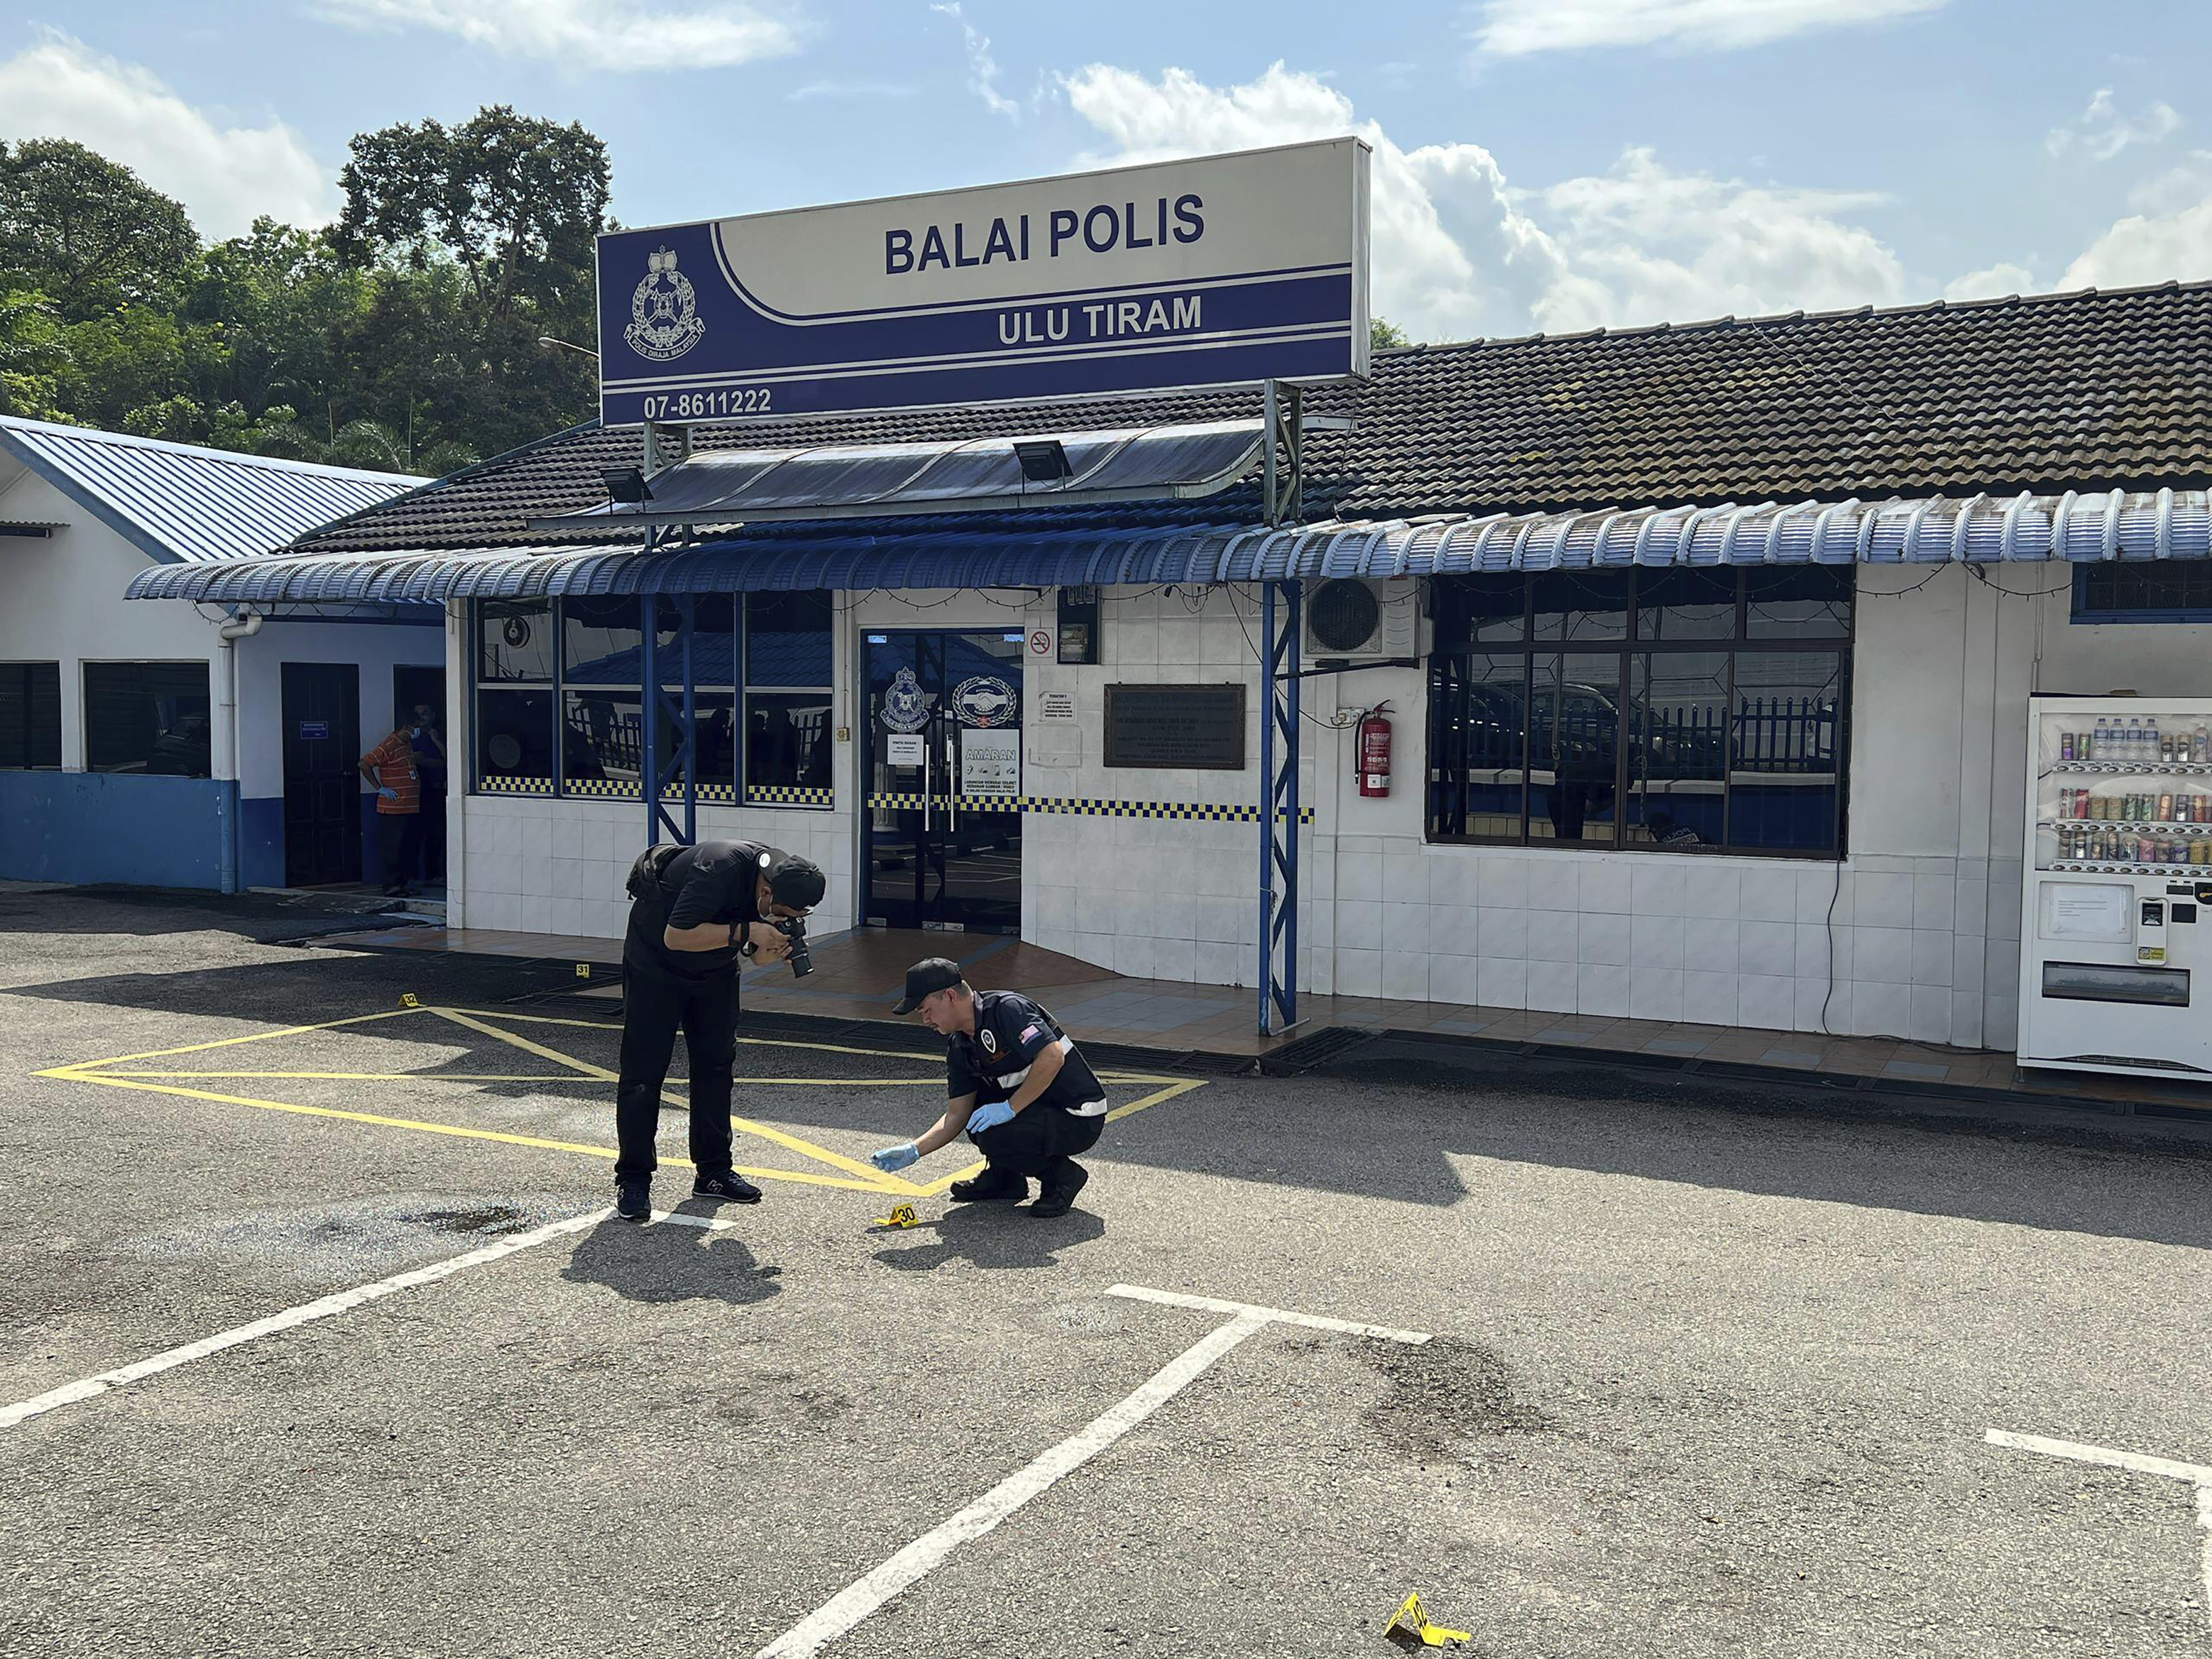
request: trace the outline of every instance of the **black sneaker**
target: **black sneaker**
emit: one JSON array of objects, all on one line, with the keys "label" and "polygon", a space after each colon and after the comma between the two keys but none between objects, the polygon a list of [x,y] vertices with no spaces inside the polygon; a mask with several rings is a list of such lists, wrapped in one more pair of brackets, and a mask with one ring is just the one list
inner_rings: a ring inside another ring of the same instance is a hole
[{"label": "black sneaker", "polygon": [[635,1222],[645,1222],[651,1217],[650,1183],[643,1179],[617,1182],[616,1212],[622,1218]]},{"label": "black sneaker", "polygon": [[763,1193],[756,1185],[733,1170],[702,1172],[695,1182],[694,1197],[754,1205],[762,1200]]},{"label": "black sneaker", "polygon": [[1088,1170],[1069,1161],[1061,1174],[1050,1184],[1044,1187],[1036,1200],[1030,1206],[1028,1212],[1032,1218],[1050,1218],[1066,1215],[1090,1178]]},{"label": "black sneaker", "polygon": [[976,1178],[952,1182],[948,1189],[948,1196],[956,1202],[998,1201],[1020,1201],[1028,1196],[1028,1179],[1019,1175],[987,1169],[985,1175]]}]

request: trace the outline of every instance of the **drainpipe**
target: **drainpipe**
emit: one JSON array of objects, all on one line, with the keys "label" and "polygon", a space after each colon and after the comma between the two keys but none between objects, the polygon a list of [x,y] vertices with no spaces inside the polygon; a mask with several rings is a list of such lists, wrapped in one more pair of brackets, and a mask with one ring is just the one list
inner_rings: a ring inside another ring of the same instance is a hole
[{"label": "drainpipe", "polygon": [[240,734],[236,640],[257,635],[264,622],[264,615],[242,606],[217,628],[222,659],[217,678],[221,703],[216,729],[227,734],[231,787],[228,823],[224,825],[220,842],[221,891],[233,896],[240,890],[240,819],[242,813],[242,758]]}]

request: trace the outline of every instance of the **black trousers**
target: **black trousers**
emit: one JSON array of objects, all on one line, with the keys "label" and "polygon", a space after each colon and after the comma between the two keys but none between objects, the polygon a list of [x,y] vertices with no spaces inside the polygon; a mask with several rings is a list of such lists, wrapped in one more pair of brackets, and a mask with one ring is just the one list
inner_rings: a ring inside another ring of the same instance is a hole
[{"label": "black trousers", "polygon": [[616,1110],[618,1156],[615,1170],[617,1182],[649,1177],[656,1169],[655,1143],[664,1087],[679,1027],[686,1038],[690,1066],[689,1149],[691,1160],[702,1173],[732,1168],[732,1076],[738,999],[736,973],[720,972],[694,980],[652,972],[625,963],[624,1006]]},{"label": "black trousers", "polygon": [[[1035,1176],[1049,1189],[1064,1179],[1075,1154],[1088,1151],[1101,1139],[1105,1114],[1079,1117],[1061,1109],[1038,1104],[1020,1112],[1008,1122],[969,1137],[988,1161],[987,1178]],[[979,1097],[978,1105],[988,1103]]]},{"label": "black trousers", "polygon": [[380,814],[383,861],[383,887],[388,895],[413,882],[420,858],[422,839],[422,814],[418,812]]}]

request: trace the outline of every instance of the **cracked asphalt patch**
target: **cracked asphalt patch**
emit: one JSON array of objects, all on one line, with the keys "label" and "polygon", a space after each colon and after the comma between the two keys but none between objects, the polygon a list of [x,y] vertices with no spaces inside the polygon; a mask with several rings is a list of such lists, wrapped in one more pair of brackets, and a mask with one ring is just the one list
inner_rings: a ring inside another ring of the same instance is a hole
[{"label": "cracked asphalt patch", "polygon": [[[825,1656],[1366,1654],[1407,1590],[1498,1656],[2212,1656],[2196,1498],[2185,1484],[1987,1446],[1992,1426],[2212,1463],[2203,1315],[2212,1165],[2142,1146],[1830,1116],[1583,1068],[1569,1079],[1498,1066],[1485,1075],[1217,1080],[1109,1124],[1080,1209],[1057,1223],[922,1196],[912,1231],[875,1229],[894,1192],[782,1179],[757,1208],[696,1206],[674,1167],[655,1191],[695,1224],[599,1222],[0,1429],[0,1651],[15,1656],[751,1654],[956,1512],[1144,1388],[1224,1316],[1104,1294],[1131,1285],[1428,1332],[1420,1347],[1277,1324],[1252,1333],[1130,1431],[836,1638]],[[526,1022],[543,981],[484,964],[346,954],[297,937],[297,917],[69,892],[1,896],[0,1156],[27,1176],[0,1220],[0,1407],[357,1287],[518,1243],[608,1199],[612,1034]],[[920,1129],[937,1110],[927,1062],[780,1046],[743,1050],[738,1108],[788,1140],[849,1159]],[[176,1085],[278,1106],[103,1085],[67,1070],[110,1055],[228,1044],[131,1069],[284,1073]],[[396,1014],[406,993],[586,1061],[580,1071],[428,1012]],[[848,1170],[766,1140],[759,1155],[790,1174]],[[278,1039],[294,1026],[383,1012],[394,1018]]]}]

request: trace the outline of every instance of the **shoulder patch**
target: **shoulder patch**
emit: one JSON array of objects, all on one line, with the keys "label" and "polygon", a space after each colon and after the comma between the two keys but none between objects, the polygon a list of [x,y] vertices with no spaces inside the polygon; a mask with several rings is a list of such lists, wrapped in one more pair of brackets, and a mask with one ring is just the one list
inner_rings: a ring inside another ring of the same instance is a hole
[{"label": "shoulder patch", "polygon": [[979,1036],[981,1046],[987,1053],[996,1053],[998,1047],[998,1038],[996,1033],[987,1025],[980,1029]]}]

